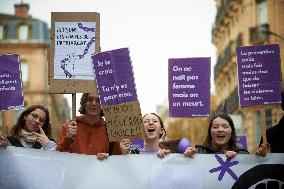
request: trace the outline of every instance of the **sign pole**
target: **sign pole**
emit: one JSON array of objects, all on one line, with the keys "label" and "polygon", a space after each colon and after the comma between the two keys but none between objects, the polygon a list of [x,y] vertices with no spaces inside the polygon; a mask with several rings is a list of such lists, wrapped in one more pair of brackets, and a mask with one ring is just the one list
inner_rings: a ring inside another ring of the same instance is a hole
[{"label": "sign pole", "polygon": [[6,111],[1,111],[2,121],[2,134],[3,136],[7,136],[8,134],[8,130],[7,119],[7,115]]},{"label": "sign pole", "polygon": [[72,120],[75,120],[76,118],[76,93],[72,93]]},{"label": "sign pole", "polygon": [[191,145],[192,146],[190,147],[195,148],[195,123],[194,119],[189,119],[190,127],[190,133],[191,141],[190,139]]},{"label": "sign pole", "polygon": [[262,135],[263,141],[262,143],[266,148],[267,144],[266,129],[266,120],[265,109],[263,108],[260,110],[261,114],[261,123]]}]

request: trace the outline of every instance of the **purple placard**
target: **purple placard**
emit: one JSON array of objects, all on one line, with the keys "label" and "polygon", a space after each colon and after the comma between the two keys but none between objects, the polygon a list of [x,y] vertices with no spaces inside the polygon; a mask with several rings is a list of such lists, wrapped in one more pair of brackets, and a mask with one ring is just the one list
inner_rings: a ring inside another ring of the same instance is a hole
[{"label": "purple placard", "polygon": [[238,74],[240,106],[248,106],[268,104],[281,104],[281,70],[280,66],[279,45],[275,44],[271,45],[251,46],[238,47],[237,51]]},{"label": "purple placard", "polygon": [[204,58],[187,58],[173,59],[169,59],[169,116],[172,117],[208,117],[210,114],[210,57]]},{"label": "purple placard", "polygon": [[113,50],[100,53],[93,56],[93,61],[97,84],[101,102],[102,105],[114,105],[128,102],[137,101],[136,87],[134,81],[133,71],[128,48],[123,48],[121,49]]},{"label": "purple placard", "polygon": [[24,101],[23,97],[22,84],[20,72],[19,59],[19,55],[17,54],[7,54],[3,55],[0,55],[0,110],[21,109],[23,108]]}]

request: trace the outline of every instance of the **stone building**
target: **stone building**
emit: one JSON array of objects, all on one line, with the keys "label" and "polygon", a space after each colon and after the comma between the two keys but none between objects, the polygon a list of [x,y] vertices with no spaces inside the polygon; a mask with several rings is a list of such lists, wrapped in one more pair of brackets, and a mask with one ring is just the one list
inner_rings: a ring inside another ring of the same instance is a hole
[{"label": "stone building", "polygon": [[[238,133],[246,134],[247,138],[248,150],[252,153],[258,145],[261,135],[261,117],[260,108],[255,107],[249,107],[243,108],[239,107],[238,88],[236,54],[236,48],[239,46],[243,46],[267,44],[279,44],[280,48],[280,55],[282,60],[281,67],[282,73],[284,69],[283,61],[284,59],[284,0],[216,0],[217,13],[214,25],[212,29],[212,41],[217,50],[217,62],[214,68],[214,77],[216,88],[216,107],[214,111],[219,113],[223,108],[225,100],[226,101],[228,113],[238,117],[241,124],[237,129]],[[265,109],[266,125],[268,127],[275,125],[279,120],[283,114],[279,105],[267,105],[269,106],[260,107]],[[282,81],[284,76],[283,74],[282,74]]]},{"label": "stone building", "polygon": [[[15,4],[15,15],[0,14],[0,54],[15,53],[20,55],[20,62],[21,66],[24,100],[24,106],[27,107],[34,104],[44,104],[49,108],[54,137],[56,137],[61,123],[65,120],[70,119],[70,108],[69,108],[66,100],[62,94],[49,94],[48,89],[48,54],[50,39],[50,34],[47,23],[37,19],[32,18],[29,14],[29,4],[19,3],[21,4]],[[7,128],[6,126],[2,128],[2,134],[7,134],[15,122],[22,110],[18,111],[6,111],[6,118]],[[0,124],[2,126],[2,121],[1,119]]]}]

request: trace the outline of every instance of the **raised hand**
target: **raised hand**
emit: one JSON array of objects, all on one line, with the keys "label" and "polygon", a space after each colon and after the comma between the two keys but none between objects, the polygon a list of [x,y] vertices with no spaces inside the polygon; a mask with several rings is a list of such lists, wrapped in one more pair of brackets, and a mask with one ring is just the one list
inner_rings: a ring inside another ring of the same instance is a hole
[{"label": "raised hand", "polygon": [[8,145],[8,141],[6,137],[2,136],[0,136],[0,148],[6,148]]},{"label": "raised hand", "polygon": [[129,153],[132,142],[128,139],[122,139],[120,142],[120,147],[123,155],[128,154]]},{"label": "raised hand", "polygon": [[184,156],[188,157],[193,158],[194,156],[197,152],[198,151],[194,148],[190,147],[188,147],[183,154],[184,154]]},{"label": "raised hand", "polygon": [[161,160],[163,158],[170,153],[170,150],[163,149],[159,149],[157,153],[157,155]]},{"label": "raised hand", "polygon": [[41,132],[38,133],[34,132],[33,135],[34,133],[37,137],[36,141],[42,145],[49,143],[50,141],[41,127],[39,127],[39,131]]},{"label": "raised hand", "polygon": [[70,139],[74,139],[72,138],[76,137],[78,128],[77,129],[77,125],[76,121],[70,121],[67,129],[66,138]]},{"label": "raised hand", "polygon": [[97,153],[97,159],[99,160],[103,160],[108,158],[109,154],[107,153]]},{"label": "raised hand", "polygon": [[265,157],[267,154],[267,146],[263,144],[259,145],[261,146],[256,150],[256,155]]},{"label": "raised hand", "polygon": [[225,150],[224,154],[225,154],[227,158],[231,159],[235,157],[237,154],[237,152],[233,151],[227,151]]}]

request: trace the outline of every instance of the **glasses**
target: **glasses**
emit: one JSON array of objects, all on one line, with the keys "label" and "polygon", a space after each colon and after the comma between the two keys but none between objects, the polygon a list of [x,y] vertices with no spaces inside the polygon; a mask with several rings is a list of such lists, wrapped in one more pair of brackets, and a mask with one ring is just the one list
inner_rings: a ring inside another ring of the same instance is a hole
[{"label": "glasses", "polygon": [[44,124],[46,120],[42,118],[37,114],[33,112],[29,114],[31,115],[33,120],[38,120],[39,118],[39,122],[42,126]]}]

